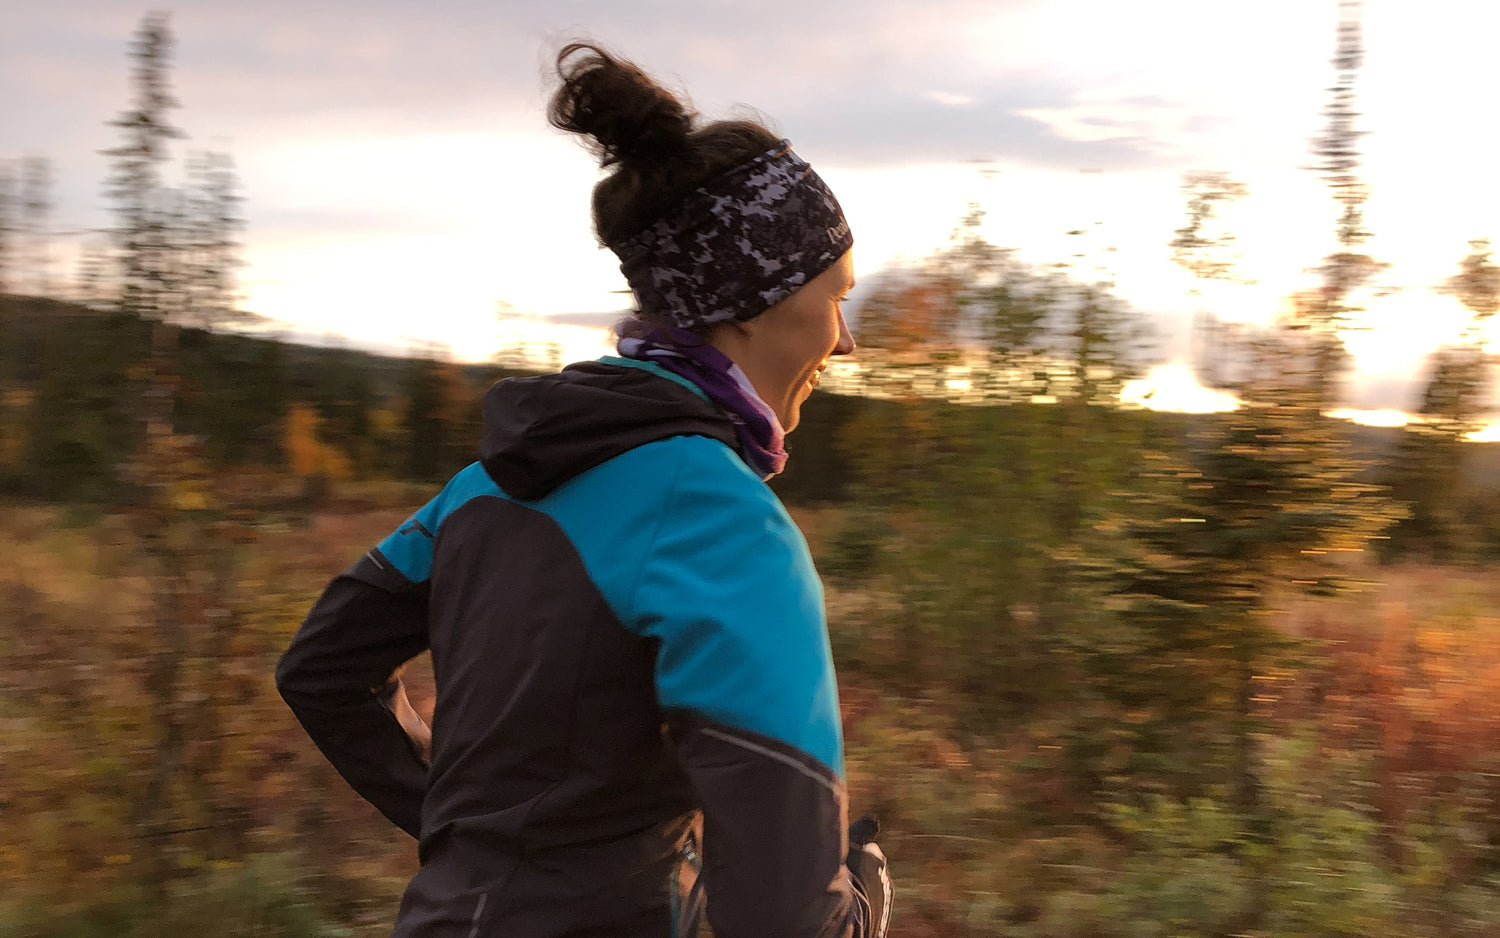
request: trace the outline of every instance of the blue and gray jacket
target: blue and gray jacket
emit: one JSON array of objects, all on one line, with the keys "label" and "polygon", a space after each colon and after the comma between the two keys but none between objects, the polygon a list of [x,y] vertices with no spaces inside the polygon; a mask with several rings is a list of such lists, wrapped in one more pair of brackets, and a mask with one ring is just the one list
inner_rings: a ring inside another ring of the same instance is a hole
[{"label": "blue and gray jacket", "polygon": [[[397,936],[667,936],[673,932],[684,845],[701,822],[702,889],[717,938],[788,936],[862,938],[869,907],[844,866],[847,824],[840,717],[820,585],[804,540],[772,492],[740,461],[732,425],[690,384],[648,363],[609,359],[568,367],[559,374],[500,382],[487,394],[481,459],[454,477],[441,493],[332,583],[313,608],[277,668],[278,687],[310,736],[353,788],[420,842],[421,867],[405,892],[395,930]],[[413,746],[389,702],[392,673],[430,648],[437,686],[430,766]]]}]

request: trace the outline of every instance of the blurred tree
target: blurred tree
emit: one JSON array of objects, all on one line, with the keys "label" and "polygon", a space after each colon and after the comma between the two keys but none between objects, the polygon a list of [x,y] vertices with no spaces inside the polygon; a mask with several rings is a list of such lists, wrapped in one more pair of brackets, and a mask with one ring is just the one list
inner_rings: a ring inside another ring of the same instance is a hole
[{"label": "blurred tree", "polygon": [[79,254],[75,282],[75,293],[77,301],[86,308],[97,311],[111,308],[116,304],[119,292],[114,281],[109,241],[105,238],[90,236],[83,243]]},{"label": "blurred tree", "polygon": [[157,308],[150,318],[162,324],[164,332],[197,323],[192,308],[194,297],[193,270],[196,258],[191,221],[190,194],[183,188],[163,186],[156,191],[153,218],[160,241],[161,252],[157,278]]},{"label": "blurred tree", "polygon": [[15,291],[15,232],[18,224],[14,174],[11,164],[7,161],[0,161],[0,294]]},{"label": "blurred tree", "polygon": [[227,333],[185,329],[181,333],[177,359],[180,379],[175,398],[174,424],[179,431],[199,438],[205,455],[218,466],[251,465],[270,469],[284,466],[284,424],[291,394],[286,347],[278,342]]},{"label": "blurred tree", "polygon": [[53,296],[54,286],[51,279],[51,229],[53,167],[51,161],[41,156],[25,156],[21,163],[22,186],[21,205],[22,213],[21,226],[25,233],[24,268],[29,269],[32,293],[37,296]]},{"label": "blurred tree", "polygon": [[1315,354],[1310,389],[1324,410],[1334,407],[1339,390],[1338,379],[1347,370],[1344,361],[1348,354],[1338,333],[1343,330],[1362,327],[1357,316],[1363,310],[1362,297],[1386,265],[1363,250],[1372,234],[1365,227],[1364,208],[1370,191],[1358,172],[1362,155],[1358,144],[1364,132],[1356,129],[1357,116],[1355,84],[1363,61],[1362,0],[1341,0],[1333,63],[1337,76],[1324,114],[1328,121],[1323,133],[1312,141],[1312,152],[1318,161],[1312,168],[1321,175],[1339,209],[1335,224],[1335,250],[1322,260],[1319,286],[1299,298],[1285,324],[1286,328],[1304,332]]},{"label": "blurred tree", "polygon": [[1492,245],[1487,237],[1469,241],[1470,251],[1460,263],[1460,270],[1443,284],[1442,291],[1459,299],[1473,314],[1473,319],[1467,327],[1465,338],[1476,338],[1478,332],[1500,308],[1500,266],[1494,262]]},{"label": "blurred tree", "polygon": [[[1353,85],[1361,57],[1358,4],[1342,4],[1328,130],[1313,146],[1340,209],[1335,234],[1338,247],[1320,267],[1321,285],[1295,297],[1267,329],[1213,323],[1203,351],[1214,367],[1198,369],[1210,382],[1237,394],[1239,410],[1201,420],[1183,456],[1161,455],[1135,496],[1136,508],[1117,523],[1124,539],[1107,539],[1085,562],[1108,592],[1118,627],[1137,633],[1119,666],[1149,676],[1150,662],[1169,658],[1198,676],[1172,687],[1150,681],[1151,692],[1132,699],[1151,701],[1149,727],[1222,725],[1225,731],[1191,735],[1205,741],[1200,782],[1226,782],[1234,807],[1251,825],[1245,836],[1258,840],[1271,827],[1261,783],[1259,684],[1272,675],[1289,643],[1266,615],[1296,591],[1329,592],[1347,584],[1349,567],[1343,558],[1364,551],[1400,514],[1380,488],[1366,482],[1343,428],[1327,417],[1349,360],[1339,333],[1353,324],[1357,293],[1381,266],[1359,250],[1369,236],[1363,225],[1364,186],[1355,174],[1358,162]],[[1227,241],[1199,236],[1215,205],[1237,194],[1221,178],[1186,188],[1188,221],[1170,243],[1176,261],[1201,280],[1232,277],[1233,267],[1220,256]],[[1266,908],[1266,870],[1257,868],[1243,929],[1256,929]]]},{"label": "blurred tree", "polygon": [[[366,478],[375,473],[377,465],[381,465],[374,450],[374,432],[371,416],[376,404],[370,361],[366,355],[346,349],[321,349],[315,380],[304,381],[297,391],[298,396],[315,407],[319,418],[321,438],[342,453],[349,462],[356,477]],[[404,472],[407,453],[403,450],[393,462],[396,473]],[[403,369],[411,369],[410,363],[402,362]]]},{"label": "blurred tree", "polygon": [[447,349],[435,344],[418,349],[407,365],[405,392],[407,405],[405,413],[407,452],[406,474],[411,480],[440,481],[476,458],[481,429],[477,395],[469,388],[462,372],[446,355]]},{"label": "blurred tree", "polygon": [[31,403],[26,412],[26,468],[18,481],[20,492],[34,497],[112,499],[118,497],[118,471],[140,442],[139,405],[139,362],[149,351],[148,329],[138,321],[121,316],[83,321],[78,310],[39,300],[16,300],[14,309],[25,328],[14,331],[12,348],[19,356],[17,376]]},{"label": "blurred tree", "polygon": [[1471,454],[1465,438],[1485,426],[1495,358],[1486,348],[1486,326],[1500,306],[1500,266],[1496,266],[1488,239],[1471,240],[1469,253],[1460,261],[1459,270],[1443,284],[1440,291],[1455,297],[1471,312],[1459,341],[1437,349],[1428,357],[1426,382],[1416,421],[1407,424],[1387,471],[1395,497],[1408,505],[1410,514],[1393,530],[1388,556],[1417,552],[1442,562],[1473,557],[1480,546],[1482,523],[1467,510],[1475,495],[1464,485]]},{"label": "blurred tree", "polygon": [[244,225],[239,206],[243,202],[231,155],[222,152],[204,151],[191,156],[188,164],[189,182],[189,209],[183,237],[188,255],[183,279],[188,321],[204,328],[213,328],[241,317],[236,286],[238,269],[243,265],[237,236]]},{"label": "blurred tree", "polygon": [[1187,201],[1187,220],[1183,227],[1178,229],[1169,244],[1172,261],[1200,281],[1236,281],[1240,279],[1234,268],[1240,256],[1232,252],[1236,238],[1231,232],[1220,228],[1222,208],[1245,196],[1249,191],[1245,185],[1224,172],[1195,172],[1185,174],[1180,188]]},{"label": "blurred tree", "polygon": [[979,235],[980,212],[972,210],[946,248],[916,269],[879,285],[858,311],[862,389],[884,400],[868,403],[843,425],[839,441],[858,481],[852,492],[859,506],[836,540],[830,571],[894,596],[887,626],[894,638],[884,661],[911,690],[956,692],[972,732],[1003,734],[1021,718],[1065,705],[1075,664],[1068,558],[1093,517],[1125,484],[1142,446],[1146,423],[1114,406],[1120,386],[1140,365],[1139,324],[1103,283],[1073,281],[1063,269],[1041,270],[1026,266]]},{"label": "blurred tree", "polygon": [[303,402],[293,402],[286,419],[286,434],[284,446],[291,471],[300,478],[321,480],[320,484],[347,479],[351,476],[350,460],[341,452],[328,444],[321,438],[320,427],[322,420],[314,408]]},{"label": "blurred tree", "polygon": [[[189,311],[181,233],[189,210],[186,195],[161,184],[170,141],[184,135],[169,123],[167,112],[177,104],[167,85],[172,39],[166,14],[150,13],[142,19],[132,45],[134,106],[110,123],[122,132],[123,143],[105,152],[114,161],[107,189],[116,209],[115,235],[122,267],[120,312],[151,321],[150,355],[136,370],[135,418],[142,444],[119,455],[117,472],[145,562],[153,630],[140,656],[148,662],[144,684],[149,710],[157,717],[148,727],[157,754],[132,802],[131,821],[137,844],[131,855],[143,881],[161,898],[183,870],[183,854],[174,841],[182,818],[194,813],[196,695],[204,694],[193,650],[213,629],[190,599],[197,583],[207,580],[223,585],[232,574],[235,552],[223,543],[214,518],[220,507],[214,493],[214,476],[200,440],[180,431],[177,398],[184,384],[179,363],[179,322]],[[227,651],[235,630],[229,627],[213,646]]]},{"label": "blurred tree", "polygon": [[162,171],[169,159],[168,143],[184,134],[169,123],[168,111],[178,105],[169,88],[169,70],[172,39],[167,14],[151,13],[142,19],[132,44],[134,105],[109,124],[122,132],[123,143],[103,152],[114,161],[107,192],[114,205],[116,224],[114,231],[122,262],[121,309],[150,318],[160,318],[168,299],[171,245],[163,216]]}]

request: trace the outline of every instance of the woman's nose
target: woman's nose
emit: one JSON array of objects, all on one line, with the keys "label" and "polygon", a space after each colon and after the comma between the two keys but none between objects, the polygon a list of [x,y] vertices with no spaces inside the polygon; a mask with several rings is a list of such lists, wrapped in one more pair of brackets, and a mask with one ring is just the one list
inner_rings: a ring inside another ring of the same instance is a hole
[{"label": "woman's nose", "polygon": [[856,349],[856,344],[844,318],[842,312],[839,312],[839,340],[833,350],[834,355],[849,355]]}]

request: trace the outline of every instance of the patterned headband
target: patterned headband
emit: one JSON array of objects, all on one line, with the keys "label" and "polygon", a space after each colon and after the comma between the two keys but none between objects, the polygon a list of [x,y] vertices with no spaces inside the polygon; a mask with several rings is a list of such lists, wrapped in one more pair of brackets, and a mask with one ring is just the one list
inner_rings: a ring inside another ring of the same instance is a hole
[{"label": "patterned headband", "polygon": [[621,259],[621,269],[633,289],[640,316],[690,329],[717,322],[751,319],[799,289],[838,260],[852,246],[852,235],[837,200],[819,176],[782,141],[776,147],[735,168],[695,191],[675,210],[630,239],[611,247]]}]

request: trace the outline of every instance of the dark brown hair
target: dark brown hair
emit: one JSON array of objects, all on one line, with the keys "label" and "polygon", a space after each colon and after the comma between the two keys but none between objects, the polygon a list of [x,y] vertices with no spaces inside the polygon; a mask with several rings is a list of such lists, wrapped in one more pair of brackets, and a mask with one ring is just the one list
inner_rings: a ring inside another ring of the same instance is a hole
[{"label": "dark brown hair", "polygon": [[622,243],[664,215],[700,185],[776,145],[780,138],[761,124],[748,120],[720,121],[697,125],[697,116],[685,103],[634,65],[591,43],[573,42],[560,49],[555,63],[561,84],[551,99],[547,117],[554,127],[590,138],[588,144],[604,167],[615,171],[596,185],[593,194],[593,216],[596,235],[606,246]]}]

